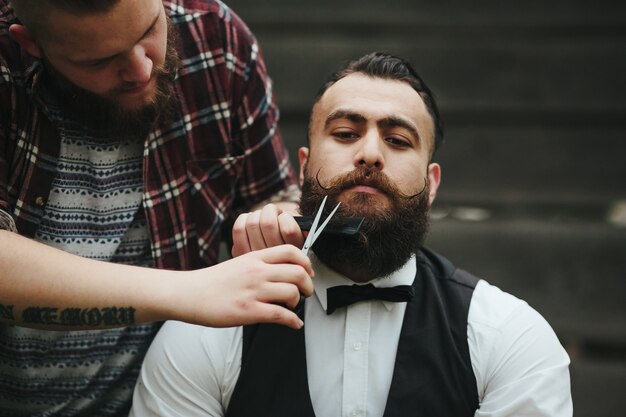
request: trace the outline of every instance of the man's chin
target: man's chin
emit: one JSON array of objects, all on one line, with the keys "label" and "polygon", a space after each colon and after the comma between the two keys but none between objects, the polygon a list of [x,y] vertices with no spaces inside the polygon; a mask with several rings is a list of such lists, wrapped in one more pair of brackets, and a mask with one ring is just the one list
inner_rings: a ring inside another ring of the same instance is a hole
[{"label": "man's chin", "polygon": [[157,94],[156,90],[157,88],[153,78],[151,81],[147,83],[134,88],[121,91],[111,98],[121,109],[132,111],[137,111],[147,107],[153,105]]},{"label": "man's chin", "polygon": [[350,189],[341,193],[338,198],[338,201],[342,203],[342,209],[347,212],[352,216],[367,217],[370,215],[390,210],[392,206],[390,199],[387,195],[379,191],[375,193],[358,191],[359,190]]}]

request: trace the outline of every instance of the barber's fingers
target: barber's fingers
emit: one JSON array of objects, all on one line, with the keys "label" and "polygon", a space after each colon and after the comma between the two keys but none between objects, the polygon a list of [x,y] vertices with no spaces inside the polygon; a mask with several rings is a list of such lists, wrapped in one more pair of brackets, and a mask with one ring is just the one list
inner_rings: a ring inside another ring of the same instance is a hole
[{"label": "barber's fingers", "polygon": [[251,251],[281,245],[287,243],[297,247],[301,247],[304,241],[303,233],[291,213],[283,212],[280,208],[273,204],[268,204],[261,209],[254,212],[242,214],[236,220],[234,224],[232,233],[233,241],[232,256],[238,256]]},{"label": "barber's fingers", "polygon": [[300,228],[298,224],[291,213],[283,212],[278,217],[278,222],[281,236],[284,243],[290,244],[299,248],[303,246],[305,238],[303,231]]},{"label": "barber's fingers", "polygon": [[233,246],[232,255],[237,256],[252,251],[270,247],[265,240],[261,226],[261,210],[256,211],[240,215],[235,222],[233,226]]},{"label": "barber's fingers", "polygon": [[297,330],[303,327],[303,323],[302,321],[295,312],[285,307],[276,304],[260,303],[258,307],[258,312],[259,322],[278,324],[284,325]]},{"label": "barber's fingers", "polygon": [[231,253],[233,257],[236,257],[243,254],[250,252],[251,248],[246,227],[247,219],[250,213],[244,213],[239,215],[233,225],[232,234],[233,245]]},{"label": "barber's fingers", "polygon": [[272,282],[266,284],[263,289],[258,293],[258,300],[265,303],[273,303],[285,306],[291,309],[295,309],[299,303],[302,295],[299,288],[295,285],[291,283],[281,282]]},{"label": "barber's fingers", "polygon": [[[300,248],[304,242],[303,233],[294,218],[292,213],[284,212],[274,204],[268,204],[261,210],[259,218],[260,228],[263,239],[263,243],[268,247],[276,246],[287,243]],[[254,246],[254,249],[261,249],[262,242],[259,238],[259,247]],[[250,224],[250,218],[247,223]]]},{"label": "barber's fingers", "polygon": [[263,236],[263,232],[261,228],[260,218],[261,216],[261,210],[256,211],[252,212],[248,215],[245,226],[251,250],[257,250],[262,249],[268,247]]},{"label": "barber's fingers", "polygon": [[[278,264],[283,263],[288,263],[297,264],[307,268],[310,267],[310,259],[298,248],[288,244],[284,244],[278,246],[257,251],[254,255],[268,263]],[[308,271],[312,273],[312,269]]]},{"label": "barber's fingers", "polygon": [[[312,295],[314,288],[313,283],[311,278],[313,274],[304,267],[299,265],[281,264],[274,264],[272,270],[272,276],[267,280],[266,289],[259,295],[259,299],[264,301],[279,302],[284,302],[290,305],[296,300],[296,293],[308,296]],[[287,294],[287,287],[289,285],[289,293]]]},{"label": "barber's fingers", "polygon": [[280,245],[286,243],[281,235],[281,231],[278,219],[282,212],[275,204],[268,204],[261,209],[259,216],[259,229],[263,238],[254,243],[259,245],[253,249],[261,249],[265,247],[271,247]]},{"label": "barber's fingers", "polygon": [[303,293],[308,295],[313,292],[311,278],[314,274],[310,259],[299,249],[292,245],[285,244],[274,247],[250,252],[221,263],[213,267],[222,270],[240,280],[248,280],[256,286],[263,282],[285,282],[297,285]]}]

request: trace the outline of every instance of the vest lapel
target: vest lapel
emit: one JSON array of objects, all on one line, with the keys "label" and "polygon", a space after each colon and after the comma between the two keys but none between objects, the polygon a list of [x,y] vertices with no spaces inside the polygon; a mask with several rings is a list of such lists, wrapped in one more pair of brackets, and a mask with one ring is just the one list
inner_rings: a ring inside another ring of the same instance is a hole
[{"label": "vest lapel", "polygon": [[[468,275],[457,279],[458,271],[450,268],[444,276],[453,279],[442,279],[433,275],[431,268],[425,268],[418,259],[417,275],[414,284],[416,296],[407,306],[401,332],[394,371],[384,417],[422,416],[426,417],[473,416],[478,406],[478,394],[467,343],[467,315],[471,298],[477,279]],[[468,286],[458,286],[459,280]],[[451,264],[444,267],[453,268]]]}]

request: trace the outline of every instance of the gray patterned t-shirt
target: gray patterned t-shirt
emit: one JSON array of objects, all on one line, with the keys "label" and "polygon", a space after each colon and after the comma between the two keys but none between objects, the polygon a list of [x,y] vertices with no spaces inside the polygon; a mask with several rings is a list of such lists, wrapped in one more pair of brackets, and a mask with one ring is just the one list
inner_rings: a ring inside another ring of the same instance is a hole
[{"label": "gray patterned t-shirt", "polygon": [[[115,416],[127,414],[133,390],[143,356],[158,329],[158,324],[135,326],[109,330],[77,331],[46,331],[0,324],[0,416]],[[56,120],[62,139],[57,174],[35,239],[43,243],[86,258],[145,266],[152,266],[150,247],[142,205],[142,178],[141,173],[143,144],[141,140],[96,136],[74,122]]]}]

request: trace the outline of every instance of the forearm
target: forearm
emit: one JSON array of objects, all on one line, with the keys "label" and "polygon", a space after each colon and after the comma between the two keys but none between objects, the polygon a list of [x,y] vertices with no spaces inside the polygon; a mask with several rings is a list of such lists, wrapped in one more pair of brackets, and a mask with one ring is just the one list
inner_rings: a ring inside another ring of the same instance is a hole
[{"label": "forearm", "polygon": [[55,330],[88,329],[115,327],[154,321],[175,320],[208,326],[227,327],[262,322],[283,324],[298,329],[303,324],[296,314],[284,306],[296,307],[301,293],[309,295],[313,292],[311,262],[297,249],[288,245],[255,252],[214,266],[193,271],[180,272],[129,266],[85,259],[41,244],[8,231],[0,230],[0,321],[11,324]]},{"label": "forearm", "polygon": [[160,307],[177,272],[136,267],[86,259],[55,249],[7,231],[0,230],[0,320],[6,323],[49,329],[87,329],[115,327],[164,319],[164,308]]}]

